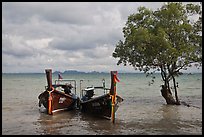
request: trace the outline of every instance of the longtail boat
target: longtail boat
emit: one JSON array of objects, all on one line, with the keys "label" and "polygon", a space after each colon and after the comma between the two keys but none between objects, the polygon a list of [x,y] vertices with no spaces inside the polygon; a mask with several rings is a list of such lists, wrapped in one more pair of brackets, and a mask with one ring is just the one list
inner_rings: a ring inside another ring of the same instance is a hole
[{"label": "longtail boat", "polygon": [[[120,82],[119,81],[117,77],[117,71],[111,71],[111,87],[110,89],[105,87],[105,81],[103,78],[102,84],[103,82],[102,86],[94,86],[88,87],[84,89],[81,89],[81,94],[82,96],[80,100],[80,108],[82,112],[101,117],[109,119],[112,119],[113,124],[115,120],[115,113],[117,110],[119,106],[120,102],[124,101],[123,100],[116,92],[116,82]],[[95,96],[95,94],[96,90],[100,90],[102,92],[101,95]],[[82,80],[81,82],[80,80],[80,86],[81,84]]]},{"label": "longtail boat", "polygon": [[[53,85],[52,82],[52,69],[45,69],[47,81],[47,86],[45,86],[45,91],[41,93],[38,97],[39,101],[39,106],[40,108],[43,103],[43,105],[46,109],[48,114],[52,115],[54,112],[58,112],[58,111],[75,109],[77,106],[79,99],[76,94],[76,82],[75,80],[61,79],[57,79]],[[74,89],[73,93],[66,93],[64,92],[67,87],[70,88]]]}]

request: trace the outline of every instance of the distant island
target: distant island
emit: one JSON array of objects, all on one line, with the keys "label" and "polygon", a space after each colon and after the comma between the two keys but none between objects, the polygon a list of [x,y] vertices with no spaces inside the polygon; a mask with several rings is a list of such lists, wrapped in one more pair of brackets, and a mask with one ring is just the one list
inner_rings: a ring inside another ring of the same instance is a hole
[{"label": "distant island", "polygon": [[65,70],[64,72],[56,71],[53,72],[53,74],[59,74],[57,73],[68,74],[104,74],[108,72],[99,72],[97,71],[85,72],[74,70]]}]

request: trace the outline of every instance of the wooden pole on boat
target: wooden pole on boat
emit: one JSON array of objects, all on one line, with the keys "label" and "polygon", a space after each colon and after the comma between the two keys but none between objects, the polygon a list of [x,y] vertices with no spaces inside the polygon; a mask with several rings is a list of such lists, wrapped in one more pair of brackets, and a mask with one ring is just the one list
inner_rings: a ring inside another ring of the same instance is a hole
[{"label": "wooden pole on boat", "polygon": [[47,69],[45,70],[46,74],[47,81],[48,87],[48,91],[51,91],[52,89],[52,69]]},{"label": "wooden pole on boat", "polygon": [[52,69],[47,69],[45,70],[46,74],[47,82],[48,86],[47,90],[49,94],[48,95],[48,109],[47,107],[48,114],[50,114],[51,116],[52,112],[52,108],[53,110],[52,103],[52,96],[51,92],[53,91],[52,82]]},{"label": "wooden pole on boat", "polygon": [[115,109],[116,95],[116,82],[118,81],[117,76],[117,71],[111,71],[111,85],[110,94],[112,99],[112,103],[111,116],[112,123],[115,123]]}]

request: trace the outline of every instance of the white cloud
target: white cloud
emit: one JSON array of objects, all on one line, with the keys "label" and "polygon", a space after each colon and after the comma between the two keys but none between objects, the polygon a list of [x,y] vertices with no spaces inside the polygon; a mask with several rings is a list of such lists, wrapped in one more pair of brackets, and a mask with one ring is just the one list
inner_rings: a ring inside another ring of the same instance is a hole
[{"label": "white cloud", "polygon": [[74,69],[82,71],[108,71],[113,70],[133,71],[135,70],[130,66],[126,67],[116,65],[117,60],[112,57],[112,53],[118,41],[123,38],[122,30],[129,15],[136,12],[139,6],[146,6],[155,9],[164,3],[158,2],[112,2],[53,2],[20,2],[22,3],[14,2],[2,2],[2,72],[44,72],[44,68],[53,68],[53,70],[58,70],[63,71],[69,69]]}]

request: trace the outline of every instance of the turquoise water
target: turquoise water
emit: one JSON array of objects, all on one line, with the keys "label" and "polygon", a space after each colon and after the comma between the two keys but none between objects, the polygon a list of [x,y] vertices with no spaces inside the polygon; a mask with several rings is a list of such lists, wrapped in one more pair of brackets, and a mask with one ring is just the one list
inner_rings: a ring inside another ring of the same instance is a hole
[{"label": "turquoise water", "polygon": [[[38,106],[38,95],[44,91],[47,82],[45,74],[2,74],[2,135],[15,134],[21,135],[28,134],[38,134],[36,135],[49,134],[59,135],[63,134],[104,135],[111,135],[115,134],[120,135],[142,135],[185,134],[185,135],[192,134],[202,134],[202,74],[197,74],[189,75],[185,74],[176,79],[179,83],[178,94],[180,100],[186,102],[191,105],[191,108],[183,105],[177,106],[166,105],[164,98],[161,96],[160,91],[162,82],[159,74],[157,74],[154,84],[150,86],[148,83],[152,80],[144,74],[118,74],[120,81],[117,85],[117,92],[124,100],[116,113],[116,117],[115,124],[112,124],[111,121],[92,117],[85,115],[78,111],[62,112],[51,116],[41,112]],[[103,78],[106,82],[106,87],[110,87],[110,74],[63,74],[63,79],[75,79],[77,83],[77,95],[80,96],[79,87],[79,82],[82,78],[85,86],[87,84],[101,87]],[[57,74],[53,74],[53,79],[57,79]]]}]

